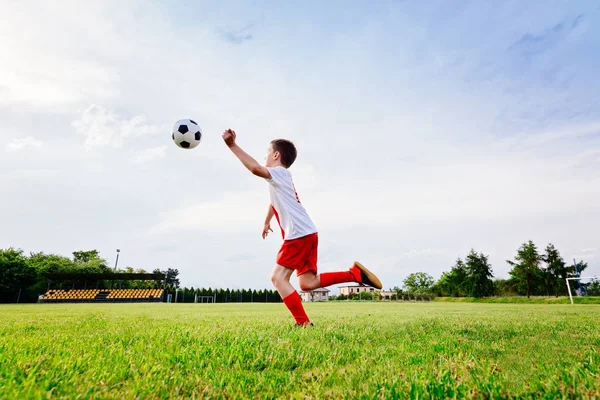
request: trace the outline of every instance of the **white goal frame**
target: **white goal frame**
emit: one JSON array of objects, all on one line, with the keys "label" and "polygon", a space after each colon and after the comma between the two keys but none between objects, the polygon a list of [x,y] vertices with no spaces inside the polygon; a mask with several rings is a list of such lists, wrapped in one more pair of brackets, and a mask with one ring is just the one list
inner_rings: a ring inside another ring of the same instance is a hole
[{"label": "white goal frame", "polygon": [[205,296],[195,295],[194,303],[216,303],[215,295],[207,296]]},{"label": "white goal frame", "polygon": [[595,276],[581,277],[574,277],[566,278],[566,283],[570,299],[571,304],[574,304],[573,298],[571,290],[569,283],[569,280],[573,280],[592,279],[596,279],[600,280],[600,276],[596,275]]}]

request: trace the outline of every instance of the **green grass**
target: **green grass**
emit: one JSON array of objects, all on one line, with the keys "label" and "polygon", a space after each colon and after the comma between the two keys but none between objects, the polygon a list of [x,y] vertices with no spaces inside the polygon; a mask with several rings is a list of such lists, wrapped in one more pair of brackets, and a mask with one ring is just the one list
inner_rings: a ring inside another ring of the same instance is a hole
[{"label": "green grass", "polygon": [[599,398],[600,391],[600,307],[593,305],[484,304],[472,303],[379,303],[332,302],[306,305],[316,327],[303,329],[292,327],[292,320],[283,304],[226,304],[222,305],[138,304],[0,306],[0,399],[61,398],[162,399],[167,398],[308,398],[316,399],[437,398]]},{"label": "green grass", "polygon": [[[522,296],[510,296],[506,297],[487,297],[483,298],[463,297],[437,297],[433,301],[444,302],[483,303],[500,303],[523,304],[571,304],[569,297],[551,297],[533,296],[529,298]],[[574,304],[600,304],[600,297],[594,297],[587,296],[583,297],[573,297]]]}]

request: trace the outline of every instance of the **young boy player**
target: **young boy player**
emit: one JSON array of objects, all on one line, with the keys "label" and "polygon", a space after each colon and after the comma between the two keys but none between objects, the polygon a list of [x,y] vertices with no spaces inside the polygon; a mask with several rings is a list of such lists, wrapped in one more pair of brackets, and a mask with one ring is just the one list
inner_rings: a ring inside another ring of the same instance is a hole
[{"label": "young boy player", "polygon": [[222,137],[226,144],[248,170],[257,176],[263,178],[268,182],[271,202],[269,206],[262,233],[263,240],[271,230],[270,225],[271,219],[275,216],[282,232],[283,242],[276,259],[276,264],[271,275],[271,280],[296,322],[300,326],[312,325],[304,309],[300,296],[289,281],[295,269],[301,290],[309,290],[347,282],[355,282],[381,289],[382,285],[378,277],[356,261],[349,270],[336,272],[324,272],[317,275],[318,231],[301,203],[294,186],[291,174],[288,169],[295,161],[297,154],[294,144],[288,140],[280,139],[271,141],[265,160],[265,166],[261,165],[236,144],[236,133],[229,129],[224,132]]}]

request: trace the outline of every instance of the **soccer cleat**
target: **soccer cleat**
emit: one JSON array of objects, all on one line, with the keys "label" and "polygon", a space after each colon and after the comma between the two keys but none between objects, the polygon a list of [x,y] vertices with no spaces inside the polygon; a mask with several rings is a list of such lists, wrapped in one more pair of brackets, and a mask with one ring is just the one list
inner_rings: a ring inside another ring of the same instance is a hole
[{"label": "soccer cleat", "polygon": [[294,325],[297,327],[304,327],[313,326],[315,325],[311,322],[307,321],[306,323],[301,323],[303,324],[297,323]]},{"label": "soccer cleat", "polygon": [[371,286],[378,289],[382,289],[382,284],[378,277],[359,262],[354,262],[354,265],[351,270],[355,268],[360,272],[360,279],[359,283],[367,286]]}]

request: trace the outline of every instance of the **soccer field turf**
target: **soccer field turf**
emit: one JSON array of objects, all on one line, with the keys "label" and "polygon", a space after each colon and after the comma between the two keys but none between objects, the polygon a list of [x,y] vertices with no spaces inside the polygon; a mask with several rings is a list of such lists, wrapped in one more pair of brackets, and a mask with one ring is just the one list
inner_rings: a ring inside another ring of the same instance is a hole
[{"label": "soccer field turf", "polygon": [[177,398],[419,398],[600,397],[600,305],[564,305],[330,302],[305,305],[316,326],[297,329],[283,304],[166,304],[0,305],[0,398],[76,398],[154,399]]}]

